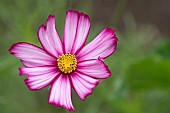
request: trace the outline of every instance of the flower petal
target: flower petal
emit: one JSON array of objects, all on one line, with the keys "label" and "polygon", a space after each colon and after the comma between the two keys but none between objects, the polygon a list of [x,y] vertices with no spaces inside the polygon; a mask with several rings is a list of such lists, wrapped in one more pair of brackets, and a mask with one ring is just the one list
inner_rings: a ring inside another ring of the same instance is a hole
[{"label": "flower petal", "polygon": [[69,10],[66,15],[66,19],[64,33],[64,39],[65,53],[71,52],[69,53],[75,54],[77,50],[79,50],[84,45],[88,35],[90,28],[90,20],[88,16],[89,15],[85,15],[87,14],[76,12],[78,11]]},{"label": "flower petal", "polygon": [[79,15],[79,19],[77,28],[77,32],[75,37],[74,42],[71,53],[74,54],[80,49],[82,48],[82,45],[83,47],[85,43],[88,36],[88,35],[90,28],[90,20],[88,16],[88,15],[81,13]]},{"label": "flower petal", "polygon": [[47,51],[52,55],[58,58],[59,56],[59,55],[63,54],[62,43],[58,34],[55,28],[55,17],[54,15],[50,15],[47,20],[46,25],[45,27],[44,25],[40,26],[40,27],[38,31],[38,36],[41,43],[41,44],[46,51]]},{"label": "flower petal", "polygon": [[71,52],[73,45],[76,34],[77,29],[77,25],[79,16],[79,13],[76,11],[75,11],[69,10],[71,11],[67,11],[66,16],[65,26],[64,31],[64,41],[65,53]]},{"label": "flower petal", "polygon": [[20,43],[17,43],[11,46],[11,48],[9,50],[10,53],[18,58],[22,60],[23,64],[27,67],[35,67],[39,66],[52,65],[56,65],[56,59],[46,53],[45,51],[38,47],[34,45],[28,43],[22,42],[18,42]]},{"label": "flower petal", "polygon": [[21,75],[25,74],[26,75],[39,75],[46,74],[46,73],[59,71],[57,67],[47,66],[49,67],[45,66],[47,67],[32,67],[26,68],[28,67],[19,68],[20,74]]},{"label": "flower petal", "polygon": [[98,60],[89,60],[80,62],[77,64],[77,68],[76,70],[81,73],[94,78],[108,78],[111,74],[110,70],[109,70],[107,65],[105,65],[103,61],[100,59],[96,59]]},{"label": "flower petal", "polygon": [[100,81],[101,80],[97,80],[93,78],[92,78],[81,73],[75,72],[70,75],[71,79],[74,89],[79,96],[82,100],[86,100],[85,99],[88,95],[92,94],[93,88],[97,86],[97,85]]},{"label": "flower petal", "polygon": [[53,81],[56,76],[59,76],[60,72],[56,67],[37,67],[33,68],[20,68],[19,71],[20,69],[20,74],[24,74],[27,75],[28,78],[25,80],[25,84],[27,85],[30,90],[38,90],[43,88],[49,85]]},{"label": "flower petal", "polygon": [[70,81],[68,75],[64,75],[62,74],[54,81],[50,90],[49,103],[59,107],[63,106],[64,107],[68,110],[72,110],[75,111],[74,108],[72,104],[71,95],[71,86]]},{"label": "flower petal", "polygon": [[83,48],[76,56],[79,61],[91,59],[97,59],[99,57],[103,58],[103,59],[111,55],[116,49],[118,39],[116,38],[115,31],[110,28],[107,28],[105,29],[91,42],[85,46]]}]

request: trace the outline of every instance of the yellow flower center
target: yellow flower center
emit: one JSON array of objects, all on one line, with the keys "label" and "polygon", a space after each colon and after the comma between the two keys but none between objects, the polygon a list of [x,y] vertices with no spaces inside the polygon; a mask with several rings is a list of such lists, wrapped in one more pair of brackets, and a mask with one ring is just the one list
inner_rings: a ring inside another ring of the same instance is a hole
[{"label": "yellow flower center", "polygon": [[60,70],[61,71],[64,73],[70,73],[76,69],[77,65],[77,61],[75,55],[73,55],[69,53],[67,54],[63,54],[57,59],[58,65],[58,67]]}]

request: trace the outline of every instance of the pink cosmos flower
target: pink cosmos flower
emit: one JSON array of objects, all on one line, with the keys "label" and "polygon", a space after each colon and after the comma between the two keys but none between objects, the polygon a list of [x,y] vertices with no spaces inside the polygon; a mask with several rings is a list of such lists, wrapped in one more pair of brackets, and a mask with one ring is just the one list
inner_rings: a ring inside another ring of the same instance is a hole
[{"label": "pink cosmos flower", "polygon": [[25,67],[19,68],[20,75],[27,75],[27,80],[26,78],[25,83],[30,90],[39,90],[49,85],[51,85],[49,97],[49,103],[58,106],[62,106],[69,110],[75,111],[74,107],[73,107],[71,98],[72,96],[72,87],[81,99],[85,100],[86,97],[91,94],[94,87],[103,79],[108,78],[111,74],[107,66],[104,62],[104,59],[111,55],[116,49],[118,39],[116,38],[115,31],[110,28],[104,29],[93,41],[86,45],[85,44],[90,28],[90,20],[87,14],[81,13],[77,11],[69,10],[66,14],[66,18],[64,31],[64,35],[63,42],[60,38],[55,27],[55,15],[50,15],[47,20],[46,25],[47,26],[41,25],[38,31],[38,37],[41,44],[43,48],[24,42],[20,42],[12,45],[9,51],[11,54],[19,58]]}]

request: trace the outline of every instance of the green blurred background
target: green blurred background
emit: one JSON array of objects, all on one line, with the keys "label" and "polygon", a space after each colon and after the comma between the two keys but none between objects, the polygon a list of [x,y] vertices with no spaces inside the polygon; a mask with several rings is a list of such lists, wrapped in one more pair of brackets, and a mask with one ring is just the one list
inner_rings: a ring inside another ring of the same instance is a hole
[{"label": "green blurred background", "polygon": [[25,77],[18,76],[19,74],[18,67],[22,66],[21,62],[16,58],[9,54],[8,49],[13,43],[24,41],[35,44],[40,46],[37,37],[37,31],[40,25],[45,23],[49,14],[56,14],[56,26],[61,37],[63,36],[63,32],[65,19],[65,14],[68,9],[74,9],[85,13],[89,15],[91,19],[91,28],[87,43],[90,41],[107,26],[117,30],[116,34],[119,39],[117,50],[113,55],[106,60],[106,63],[112,72],[112,76],[108,79],[105,80],[94,89],[93,94],[87,97],[86,101],[82,102],[74,92],[73,95],[73,103],[77,113],[170,113],[170,35],[169,31],[170,23],[169,7],[170,3],[168,0],[143,0],[144,1],[136,0],[93,0],[95,1],[87,0],[66,0],[68,1],[60,0],[0,0],[0,75],[0,113],[63,113],[68,112],[63,108],[59,108],[48,104],[48,95],[49,93],[48,88],[38,91],[30,91],[24,83]]}]

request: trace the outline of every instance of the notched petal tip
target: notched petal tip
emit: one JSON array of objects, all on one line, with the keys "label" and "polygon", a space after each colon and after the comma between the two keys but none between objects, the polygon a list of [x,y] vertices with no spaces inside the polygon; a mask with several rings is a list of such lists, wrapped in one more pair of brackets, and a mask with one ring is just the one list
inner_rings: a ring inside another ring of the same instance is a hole
[{"label": "notched petal tip", "polygon": [[98,80],[95,84],[95,85],[91,90],[91,92],[90,92],[83,97],[85,98],[79,98],[83,101],[85,101],[88,96],[94,93],[93,92],[93,91],[95,87],[97,87],[98,84],[102,82],[102,80]]},{"label": "notched petal tip", "polygon": [[112,28],[107,27],[106,29],[105,27],[105,31],[108,32],[113,33],[113,34],[117,31],[112,29]]},{"label": "notched petal tip", "polygon": [[76,10],[68,10],[66,13],[66,14],[71,13],[80,13]]},{"label": "notched petal tip", "polygon": [[48,103],[57,107],[62,107],[69,111],[77,112],[76,111],[74,108],[69,108],[63,105],[61,105],[58,103],[51,101],[53,102],[48,101]]},{"label": "notched petal tip", "polygon": [[19,76],[25,75],[24,74],[22,70],[22,68],[18,68],[19,72]]},{"label": "notched petal tip", "polygon": [[55,19],[55,15],[53,14],[51,14],[49,15],[47,20],[53,18],[51,19]]},{"label": "notched petal tip", "polygon": [[[26,86],[27,86],[29,90],[34,91],[41,90],[39,89],[30,87],[32,86],[28,84],[30,83],[29,82],[28,79],[25,79],[24,82]],[[42,88],[41,87],[41,89],[42,89]]]},{"label": "notched petal tip", "polygon": [[46,22],[45,26],[43,23],[39,28],[37,33],[38,35],[39,38],[39,32],[42,30],[46,30],[49,22],[51,21],[54,22],[55,25],[55,16],[56,15],[52,14],[50,15],[49,15],[46,21]]},{"label": "notched petal tip", "polygon": [[111,28],[107,27],[106,29],[105,27],[106,32],[108,32],[114,34],[113,38],[115,38],[115,40],[117,43],[118,39],[115,33],[117,31]]},{"label": "notched petal tip", "polygon": [[13,52],[14,48],[19,44],[23,44],[27,42],[18,42],[14,44],[7,50],[11,53],[10,54],[14,55],[13,54],[15,53]]},{"label": "notched petal tip", "polygon": [[12,54],[12,49],[14,48],[15,44],[14,44],[7,50],[11,53],[9,54]]},{"label": "notched petal tip", "polygon": [[115,37],[116,45],[119,40],[115,35],[114,39]]},{"label": "notched petal tip", "polygon": [[46,26],[43,24],[39,27],[38,32],[41,30],[46,30]]},{"label": "notched petal tip", "polygon": [[86,14],[82,12],[79,13],[80,16],[84,16],[86,18],[90,20],[89,16]]},{"label": "notched petal tip", "polygon": [[103,65],[106,70],[107,70],[108,76],[105,78],[103,79],[109,78],[111,76],[111,72],[108,67],[104,62],[104,59],[100,57],[97,59],[101,62],[102,62]]},{"label": "notched petal tip", "polygon": [[43,23],[40,27],[39,26],[38,33],[40,29],[42,29],[46,30],[47,27],[49,22],[51,21],[54,22],[55,25],[55,16],[56,15],[52,14],[50,15],[49,15],[46,21],[46,22],[45,26]]},{"label": "notched petal tip", "polygon": [[46,26],[48,26],[49,23],[50,25],[50,23],[54,25],[55,27],[55,15],[53,14],[51,15],[49,15],[46,22]]},{"label": "notched petal tip", "polygon": [[68,10],[66,13],[66,15],[70,13],[74,14],[72,13],[77,14],[78,14],[79,18],[81,16],[83,16],[89,19],[90,20],[89,16],[86,14],[82,12],[78,12],[77,10]]},{"label": "notched petal tip", "polygon": [[115,38],[115,41],[118,41],[118,37],[117,39],[115,32],[117,31],[111,28],[107,27],[106,29],[105,27],[105,32],[107,32],[114,35],[113,38]]},{"label": "notched petal tip", "polygon": [[51,84],[50,92],[49,95],[48,99],[48,103],[53,105],[57,107],[63,107],[67,110],[71,111],[75,111],[74,106],[72,104],[72,98],[71,94],[72,96],[71,86],[68,75],[66,76],[67,75],[62,75],[62,74],[57,78],[55,78]]},{"label": "notched petal tip", "polygon": [[46,27],[43,23],[39,28],[37,34],[38,38],[41,44],[40,38],[40,35],[42,31],[46,30]]},{"label": "notched petal tip", "polygon": [[108,76],[105,78],[103,79],[109,78],[111,76],[111,72],[108,67],[104,62],[104,59],[99,56],[97,60],[102,63],[102,64],[107,71],[108,72]]},{"label": "notched petal tip", "polygon": [[112,40],[114,44],[114,51],[110,54],[114,54],[113,53],[117,48],[117,42],[119,41],[115,33],[117,31],[110,28],[106,27],[108,28],[105,28],[106,31],[104,32],[108,32],[108,33],[113,35],[112,38]]},{"label": "notched petal tip", "polygon": [[[40,39],[41,35],[40,37],[41,32],[44,32],[47,28],[43,23],[39,28],[37,33],[38,39],[42,46],[43,46],[43,45]],[[47,20],[48,20],[48,19],[47,18]]]}]

